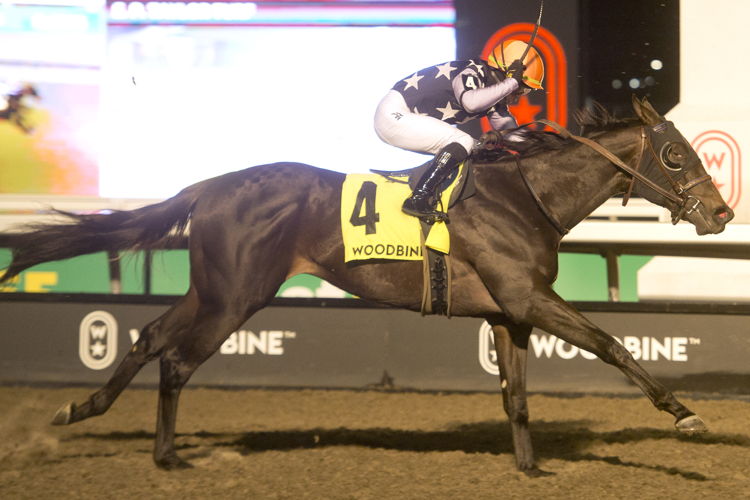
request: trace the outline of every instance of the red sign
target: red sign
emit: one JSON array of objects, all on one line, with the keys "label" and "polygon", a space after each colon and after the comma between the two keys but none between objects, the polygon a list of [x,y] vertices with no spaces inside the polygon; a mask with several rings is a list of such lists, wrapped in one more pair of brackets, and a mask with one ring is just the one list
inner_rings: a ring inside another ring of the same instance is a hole
[{"label": "red sign", "polygon": [[725,132],[717,130],[710,130],[700,134],[692,141],[692,145],[700,158],[707,172],[711,175],[716,186],[729,206],[734,209],[741,199],[741,152],[738,144],[732,136]]}]

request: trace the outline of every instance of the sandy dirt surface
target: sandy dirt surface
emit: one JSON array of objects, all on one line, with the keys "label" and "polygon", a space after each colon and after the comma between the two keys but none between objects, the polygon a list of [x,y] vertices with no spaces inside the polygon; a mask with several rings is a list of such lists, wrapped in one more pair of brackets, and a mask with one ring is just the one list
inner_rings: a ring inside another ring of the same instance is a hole
[{"label": "sandy dirt surface", "polygon": [[155,468],[151,459],[156,400],[155,390],[128,389],[105,415],[65,427],[47,425],[57,408],[71,399],[82,403],[92,389],[0,387],[0,495],[3,499],[92,498],[394,499],[563,498],[588,499],[613,498],[738,499],[750,496],[750,401],[680,398],[706,421],[712,432],[698,437],[682,437],[673,430],[671,416],[656,411],[645,398],[531,396],[529,401],[535,447],[541,468],[556,474],[535,480],[515,471],[509,427],[498,394],[441,394],[303,390],[246,390],[186,389],[181,400],[177,442],[181,456],[191,461],[194,469],[166,472]]}]

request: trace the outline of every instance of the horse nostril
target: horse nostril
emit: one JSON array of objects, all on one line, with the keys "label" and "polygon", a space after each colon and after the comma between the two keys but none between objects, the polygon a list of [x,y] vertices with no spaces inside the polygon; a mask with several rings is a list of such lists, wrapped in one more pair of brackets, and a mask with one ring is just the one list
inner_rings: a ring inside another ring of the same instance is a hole
[{"label": "horse nostril", "polygon": [[733,211],[728,207],[723,207],[715,211],[715,217],[723,222],[729,222],[734,216]]}]

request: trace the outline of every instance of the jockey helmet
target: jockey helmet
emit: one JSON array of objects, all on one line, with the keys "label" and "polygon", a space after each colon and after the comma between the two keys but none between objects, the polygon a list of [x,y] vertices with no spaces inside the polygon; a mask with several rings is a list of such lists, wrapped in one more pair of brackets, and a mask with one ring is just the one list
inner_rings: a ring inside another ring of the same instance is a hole
[{"label": "jockey helmet", "polygon": [[[487,59],[488,65],[506,72],[512,62],[520,58],[526,49],[528,43],[515,39],[506,40],[494,47]],[[522,63],[526,66],[523,77],[524,83],[533,89],[542,89],[542,83],[544,76],[544,65],[541,56],[532,45]]]}]

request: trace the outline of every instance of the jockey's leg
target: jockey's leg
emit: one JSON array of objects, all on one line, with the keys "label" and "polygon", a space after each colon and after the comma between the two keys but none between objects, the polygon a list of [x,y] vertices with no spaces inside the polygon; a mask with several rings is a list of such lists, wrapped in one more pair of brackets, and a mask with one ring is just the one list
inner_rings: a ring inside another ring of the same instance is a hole
[{"label": "jockey's leg", "polygon": [[420,180],[419,184],[412,197],[406,200],[403,210],[408,214],[431,219],[442,219],[446,215],[435,210],[435,188],[466,158],[476,142],[470,135],[451,125],[433,117],[417,114],[409,110],[400,93],[391,90],[380,103],[375,113],[375,131],[384,142],[406,150],[436,155],[427,171]]},{"label": "jockey's leg", "polygon": [[448,216],[436,209],[438,195],[437,188],[470,154],[460,143],[454,142],[444,147],[436,156],[420,179],[411,196],[405,200],[402,209],[407,214],[422,218],[422,217],[432,220],[443,220]]}]

